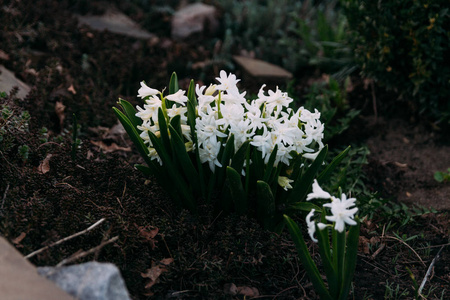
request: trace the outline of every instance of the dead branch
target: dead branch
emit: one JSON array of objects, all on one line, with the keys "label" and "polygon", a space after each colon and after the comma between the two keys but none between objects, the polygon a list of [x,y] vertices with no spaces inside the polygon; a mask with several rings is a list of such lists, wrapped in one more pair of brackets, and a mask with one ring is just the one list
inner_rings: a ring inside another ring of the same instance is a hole
[{"label": "dead branch", "polygon": [[103,218],[101,219],[92,225],[88,228],[84,230],[67,237],[66,237],[51,244],[35,251],[24,257],[27,259],[28,259],[54,246],[58,245],[71,239],[84,234],[92,230],[99,225],[105,221],[105,218]]},{"label": "dead branch", "polygon": [[436,263],[439,258],[441,251],[444,249],[445,245],[441,247],[437,254],[432,261],[429,267],[419,288],[418,293],[420,296],[422,293],[422,291],[431,272],[433,268],[435,263]]},{"label": "dead branch", "polygon": [[410,246],[405,242],[402,240],[393,236],[385,236],[385,238],[390,239],[396,240],[400,242],[409,248],[419,259],[421,263],[425,266],[426,266],[426,265],[416,251]]},{"label": "dead branch", "polygon": [[61,262],[56,265],[57,268],[69,263],[70,263],[80,258],[84,257],[88,255],[96,252],[108,244],[115,242],[120,237],[116,236],[104,242],[103,242],[99,245],[86,251],[80,252],[78,252],[70,257],[61,261]]}]

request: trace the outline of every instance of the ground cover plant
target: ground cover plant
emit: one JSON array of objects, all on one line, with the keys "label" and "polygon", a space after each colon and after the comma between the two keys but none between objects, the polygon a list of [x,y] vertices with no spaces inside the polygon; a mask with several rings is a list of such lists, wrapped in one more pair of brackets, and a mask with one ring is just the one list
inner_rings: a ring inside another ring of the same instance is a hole
[{"label": "ground cover plant", "polygon": [[[42,1],[6,1],[1,8],[0,62],[33,88],[27,97],[20,99],[14,91],[0,91],[1,130],[0,153],[0,234],[25,255],[86,228],[105,217],[104,222],[95,229],[70,241],[48,249],[29,259],[35,266],[56,265],[69,258],[78,263],[94,260],[115,263],[121,271],[133,299],[160,299],[177,297],[183,299],[247,299],[252,297],[270,299],[316,299],[320,296],[309,279],[292,238],[287,229],[278,234],[266,229],[252,217],[235,213],[216,215],[212,204],[200,203],[196,214],[176,206],[154,177],[146,177],[133,165],[146,163],[120,126],[110,108],[116,105],[118,95],[134,106],[144,104],[135,96],[142,80],[150,87],[164,88],[179,61],[202,61],[215,55],[207,47],[212,41],[195,44],[171,41],[162,29],[159,43],[154,44],[77,25],[73,10],[79,13],[94,12],[93,6],[102,7],[102,2],[91,1],[83,9],[69,1]],[[322,85],[331,89],[311,88],[310,98],[338,103],[342,97],[347,104],[337,108],[329,123],[335,122],[334,136],[327,141],[330,153],[327,163],[350,145],[349,153],[336,168],[330,180],[320,186],[331,195],[340,195],[339,186],[348,198],[355,198],[361,223],[354,279],[349,289],[349,299],[414,299],[418,293],[429,299],[446,299],[449,288],[449,223],[448,210],[409,206],[396,200],[406,196],[407,181],[414,180],[428,200],[436,202],[449,181],[438,182],[433,179],[434,171],[446,172],[445,158],[438,169],[425,168],[438,158],[438,151],[448,146],[444,134],[422,124],[420,118],[411,123],[405,108],[390,104],[396,98],[374,83],[374,88],[354,73],[342,94],[328,79]],[[319,248],[308,236],[308,222],[320,219],[317,211],[308,219],[306,210],[290,217],[299,225],[313,261],[321,273],[324,269]],[[306,79],[295,84],[289,94],[297,104],[306,103],[309,84]],[[191,78],[201,78],[183,64],[178,69],[179,87],[187,92]],[[428,155],[412,156],[410,161],[380,158],[383,151],[401,149],[400,157],[418,154],[431,144]],[[134,20],[142,20],[143,11],[137,6],[127,11]],[[221,74],[212,72],[210,76],[202,77],[204,86],[214,82]],[[94,253],[76,258],[80,251],[99,247]],[[347,106],[361,112],[353,117],[347,114]],[[425,170],[419,180],[412,176],[416,170]],[[400,145],[415,145],[414,151],[405,151]],[[150,280],[156,269],[162,272],[157,280]],[[399,136],[394,134],[397,127],[408,133]],[[317,76],[312,73],[303,77],[317,81]],[[424,167],[413,162],[425,158]],[[374,114],[372,103],[377,103],[378,115]],[[328,107],[318,107],[324,117]],[[244,79],[238,87],[247,91]],[[338,121],[341,117],[352,119],[342,123]],[[276,86],[268,86],[266,90],[276,91]],[[309,202],[319,205],[325,199]],[[424,287],[420,289],[423,278],[427,278]]]}]

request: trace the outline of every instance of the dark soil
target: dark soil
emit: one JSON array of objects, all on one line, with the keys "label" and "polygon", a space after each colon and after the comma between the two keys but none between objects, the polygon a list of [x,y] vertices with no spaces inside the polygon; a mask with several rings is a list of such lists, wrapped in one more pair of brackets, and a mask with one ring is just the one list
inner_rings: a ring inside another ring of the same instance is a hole
[{"label": "dark soil", "polygon": [[[34,89],[25,99],[16,99],[13,93],[0,99],[2,105],[7,104],[17,113],[26,109],[31,115],[28,132],[10,131],[13,146],[6,151],[0,143],[0,233],[25,255],[35,250],[86,228],[102,218],[107,220],[99,228],[31,258],[31,262],[38,266],[55,265],[81,250],[89,250],[116,236],[118,240],[74,262],[78,263],[94,260],[115,263],[120,269],[133,299],[148,299],[152,294],[155,298],[244,299],[244,294],[230,295],[230,284],[247,288],[248,295],[266,299],[317,299],[316,295],[298,259],[294,245],[286,232],[279,235],[264,230],[252,219],[235,215],[216,217],[209,206],[202,206],[198,217],[174,207],[168,197],[152,178],[146,178],[132,166],[141,159],[118,126],[112,108],[120,96],[137,105],[136,94],[141,80],[158,89],[167,86],[171,71],[177,71],[182,86],[187,85],[190,78],[200,78],[206,83],[212,81],[222,66],[216,65],[198,69],[187,66],[213,58],[213,38],[193,44],[171,41],[166,25],[155,27],[137,7],[117,1],[116,5],[157,35],[157,41],[144,41],[78,26],[74,13],[101,13],[104,2],[68,1],[42,1],[2,1],[0,7],[0,49],[10,58],[0,58],[0,62]],[[403,227],[400,213],[389,216],[384,209],[364,222],[361,231],[360,247],[352,295],[353,299],[414,299],[414,287],[408,268],[419,285],[442,245],[446,245],[434,267],[423,292],[430,299],[445,299],[450,288],[449,222],[449,184],[434,182],[433,172],[446,170],[450,165],[448,137],[418,118],[413,120],[393,95],[375,86],[378,111],[376,117],[372,107],[372,91],[363,87],[362,79],[356,78],[354,90],[349,94],[352,105],[364,110],[342,139],[345,143],[368,144],[371,154],[366,168],[367,186],[400,208],[400,203],[423,205],[419,213],[405,213],[411,219]],[[72,153],[73,113],[77,116],[82,144],[76,152]],[[152,285],[145,275],[153,267],[166,269]],[[18,156],[18,147],[25,144],[30,147],[28,159]],[[45,141],[40,141],[42,126],[49,130]],[[55,110],[61,103],[66,108],[62,111]],[[317,254],[316,245],[310,244],[310,249]]]}]

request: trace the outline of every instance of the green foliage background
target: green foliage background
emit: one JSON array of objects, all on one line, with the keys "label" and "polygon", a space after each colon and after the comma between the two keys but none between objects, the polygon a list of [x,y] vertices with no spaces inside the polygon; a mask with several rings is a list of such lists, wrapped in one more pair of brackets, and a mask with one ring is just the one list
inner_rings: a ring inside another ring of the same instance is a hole
[{"label": "green foliage background", "polygon": [[342,0],[349,26],[353,33],[351,42],[354,50],[355,57],[365,75],[374,78],[380,83],[391,89],[395,89],[403,96],[413,100],[419,112],[432,118],[450,125],[450,65],[448,61],[450,54],[449,40],[450,36],[450,16],[449,11],[450,3],[445,0],[398,0],[384,1]]}]

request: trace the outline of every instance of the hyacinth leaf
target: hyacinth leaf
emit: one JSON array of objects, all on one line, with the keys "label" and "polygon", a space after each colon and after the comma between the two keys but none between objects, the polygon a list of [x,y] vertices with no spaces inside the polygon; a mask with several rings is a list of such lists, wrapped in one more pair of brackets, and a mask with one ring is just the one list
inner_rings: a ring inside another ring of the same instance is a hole
[{"label": "hyacinth leaf", "polygon": [[278,145],[275,145],[275,146],[269,158],[267,165],[267,167],[264,174],[263,181],[267,182],[271,182],[269,180],[272,174],[277,153],[278,149]]},{"label": "hyacinth leaf", "polygon": [[[337,299],[339,292],[339,288],[336,269],[335,269],[332,261],[328,227],[320,231],[316,223],[316,232],[318,243],[319,248],[319,252],[325,272],[327,279],[329,291],[333,298],[333,299]],[[322,214],[322,222],[326,224],[325,214]]]},{"label": "hyacinth leaf", "polygon": [[264,162],[262,158],[262,153],[259,151],[255,149],[252,149],[252,165],[251,163],[252,171],[252,176],[253,174],[255,180],[260,180],[263,178],[264,172]]},{"label": "hyacinth leaf", "polygon": [[221,168],[216,168],[217,178],[217,184],[220,185],[224,182],[224,179],[226,175],[226,167],[228,166],[232,156],[234,152],[234,136],[232,133],[229,138],[224,148],[221,149],[221,153],[219,153],[220,160],[219,158],[219,160],[222,166]]},{"label": "hyacinth leaf", "polygon": [[342,160],[346,157],[349,151],[351,146],[348,146],[346,149],[336,156],[328,166],[321,172],[317,178],[319,184],[323,183],[328,181],[332,173],[337,167]]},{"label": "hyacinth leaf", "polygon": [[136,129],[139,134],[142,132],[136,127],[142,125],[142,119],[136,116],[137,110],[127,101],[119,98],[118,104],[122,107],[126,116],[127,116],[131,123]]},{"label": "hyacinth leaf", "polygon": [[181,126],[181,116],[179,115],[175,115],[170,121],[169,130],[171,125],[182,139],[183,136]]},{"label": "hyacinth leaf", "polygon": [[339,296],[339,300],[343,300],[347,299],[350,290],[351,284],[354,274],[356,265],[358,245],[359,240],[360,228],[360,222],[358,218],[354,218],[357,223],[356,225],[350,227],[347,239],[347,247],[345,255],[343,280],[341,287]]},{"label": "hyacinth leaf", "polygon": [[240,173],[242,170],[247,157],[249,146],[250,141],[245,141],[237,151],[233,157],[232,156],[232,161],[230,165],[236,172]]},{"label": "hyacinth leaf", "polygon": [[173,94],[177,92],[179,89],[178,80],[177,76],[175,72],[173,72],[170,79],[169,86],[169,94]]},{"label": "hyacinth leaf", "polygon": [[301,177],[296,179],[292,190],[291,191],[290,195],[287,200],[287,203],[290,203],[302,201],[305,199],[308,192],[312,185],[313,181],[327,154],[328,147],[326,145],[320,152],[314,161],[304,173]]},{"label": "hyacinth leaf", "polygon": [[246,209],[243,209],[246,204],[246,196],[242,185],[241,176],[234,169],[230,167],[226,167],[226,176],[225,183],[223,186],[222,200],[219,204],[225,213],[229,213],[233,207],[233,202],[236,211],[240,214],[244,213]]},{"label": "hyacinth leaf", "polygon": [[178,170],[173,163],[169,155],[165,150],[163,145],[159,139],[151,132],[149,132],[150,139],[156,151],[160,157],[164,165],[169,178],[171,179],[170,182],[173,183],[173,187],[179,192],[181,197],[183,200],[182,206],[193,212],[197,212],[197,207],[196,202],[187,184],[183,179],[179,173]]},{"label": "hyacinth leaf", "polygon": [[299,174],[303,169],[301,166],[303,162],[302,156],[297,153],[298,152],[292,151],[290,154],[293,158],[291,163],[288,169],[289,174],[289,178],[298,178]]},{"label": "hyacinth leaf", "polygon": [[321,213],[322,211],[322,209],[318,206],[310,202],[295,202],[297,203],[293,203],[288,206],[290,209],[299,210],[307,212],[309,212],[313,209],[317,210],[315,211]]},{"label": "hyacinth leaf", "polygon": [[346,234],[345,230],[339,232],[333,228],[332,231],[333,254],[332,260],[333,262],[333,266],[336,271],[338,282],[338,286],[341,287],[343,283],[344,269],[345,250],[346,240]]},{"label": "hyacinth leaf", "polygon": [[193,80],[191,80],[190,83],[188,90],[187,96],[189,100],[193,105],[195,108],[198,105],[195,93],[195,85]]},{"label": "hyacinth leaf", "polygon": [[238,172],[231,167],[228,166],[226,170],[227,178],[229,183],[231,198],[234,202],[235,211],[239,214],[246,214],[248,207],[246,194],[243,187],[242,183],[241,176]]},{"label": "hyacinth leaf", "polygon": [[319,295],[321,300],[331,300],[333,299],[330,294],[328,290],[327,290],[318,270],[310,255],[307,247],[304,240],[301,232],[297,224],[290,218],[288,216],[284,215],[285,222],[287,227],[294,242],[298,251],[300,260],[306,271],[316,291]]},{"label": "hyacinth leaf", "polygon": [[168,128],[167,124],[166,119],[161,108],[158,108],[158,120],[160,132],[161,139],[162,141],[162,145],[164,150],[167,154],[171,155],[171,144],[168,132]]},{"label": "hyacinth leaf", "polygon": [[275,199],[273,195],[272,191],[270,187],[267,182],[261,181],[257,181],[257,216],[259,220],[263,223],[265,229],[273,230],[275,224]]},{"label": "hyacinth leaf", "polygon": [[151,164],[151,160],[148,156],[149,151],[143,141],[140,137],[136,129],[126,115],[125,115],[118,109],[114,107],[113,106],[113,110],[119,120],[125,129],[128,135],[137,149],[141,156],[143,157],[147,164]]},{"label": "hyacinth leaf", "polygon": [[184,142],[181,137],[171,124],[169,128],[171,134],[171,138],[173,149],[174,156],[176,159],[176,163],[181,166],[183,173],[187,179],[193,189],[200,192],[200,186],[199,177],[197,172],[187,152],[186,153],[186,148]]}]

